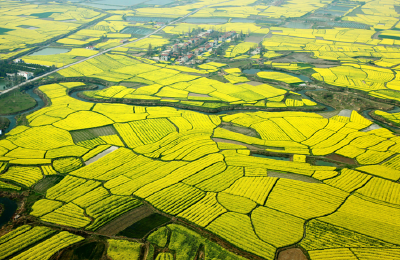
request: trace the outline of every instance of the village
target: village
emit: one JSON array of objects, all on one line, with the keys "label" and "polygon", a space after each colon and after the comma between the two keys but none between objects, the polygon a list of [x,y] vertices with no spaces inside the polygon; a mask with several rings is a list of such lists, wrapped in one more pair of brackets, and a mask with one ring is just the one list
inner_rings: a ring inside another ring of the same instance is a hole
[{"label": "village", "polygon": [[186,40],[185,38],[179,40],[172,45],[166,47],[166,50],[162,51],[157,59],[162,62],[168,62],[173,61],[178,64],[191,65],[204,63],[204,59],[198,57],[203,55],[208,56],[216,49],[222,45],[223,43],[232,41],[241,37],[241,34],[239,34],[234,31],[225,32],[223,33],[211,29],[199,33],[193,37],[186,37],[190,39]]}]

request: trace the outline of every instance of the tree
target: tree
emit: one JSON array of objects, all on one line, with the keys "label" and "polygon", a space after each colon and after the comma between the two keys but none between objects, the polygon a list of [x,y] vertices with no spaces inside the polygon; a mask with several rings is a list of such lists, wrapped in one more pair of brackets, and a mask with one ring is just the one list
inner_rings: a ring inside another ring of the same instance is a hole
[{"label": "tree", "polygon": [[150,43],[148,47],[147,54],[148,56],[152,56],[152,53],[153,51],[151,43]]},{"label": "tree", "polygon": [[261,41],[259,44],[260,51],[259,55],[260,53],[260,57],[264,57],[263,56],[265,52],[265,49]]}]

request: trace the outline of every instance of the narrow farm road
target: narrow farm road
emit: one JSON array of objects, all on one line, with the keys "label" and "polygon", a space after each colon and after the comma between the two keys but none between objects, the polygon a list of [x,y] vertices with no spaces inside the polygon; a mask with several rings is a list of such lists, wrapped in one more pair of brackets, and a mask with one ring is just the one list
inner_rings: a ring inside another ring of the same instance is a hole
[{"label": "narrow farm road", "polygon": [[171,25],[180,21],[194,14],[200,10],[207,7],[211,6],[212,5],[208,5],[199,8],[183,16],[178,19],[167,24],[159,28],[155,31],[144,36],[133,41],[130,41],[114,47],[105,50],[98,53],[94,55],[78,61],[64,66],[56,69],[52,71],[26,81],[1,92],[0,91],[0,96],[7,93],[12,91],[24,85],[28,84],[32,82],[50,75],[61,70],[72,66],[86,61],[106,53],[111,51],[119,47],[122,47],[128,44],[140,41],[149,37],[152,35],[157,33],[165,28],[166,26]]}]

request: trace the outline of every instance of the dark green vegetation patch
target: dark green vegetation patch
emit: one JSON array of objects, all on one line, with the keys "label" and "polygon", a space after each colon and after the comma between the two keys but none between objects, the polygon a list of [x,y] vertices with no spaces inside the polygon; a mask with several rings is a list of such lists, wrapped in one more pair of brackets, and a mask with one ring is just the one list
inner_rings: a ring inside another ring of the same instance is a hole
[{"label": "dark green vegetation patch", "polygon": [[7,32],[12,31],[13,31],[13,29],[3,28],[0,27],[0,35],[1,35]]},{"label": "dark green vegetation patch", "polygon": [[86,260],[90,260],[105,259],[101,257],[103,257],[105,250],[105,244],[102,242],[92,242],[64,251],[61,256],[56,259],[63,260],[80,260],[84,259]]},{"label": "dark green vegetation patch", "polygon": [[141,238],[143,237],[149,232],[155,228],[163,224],[168,222],[170,219],[162,215],[158,214],[153,214],[135,223],[117,234],[119,236],[123,236],[131,238]]},{"label": "dark green vegetation patch", "polygon": [[45,193],[47,190],[48,189],[54,186],[60,182],[64,177],[59,175],[49,175],[47,176],[46,176],[35,185],[34,188],[35,191],[41,193]]},{"label": "dark green vegetation patch", "polygon": [[8,95],[4,95],[0,97],[0,101],[1,105],[0,115],[4,115],[16,113],[18,112],[27,110],[35,106],[36,106],[36,101],[29,94],[23,93],[19,91],[14,91]]},{"label": "dark green vegetation patch", "polygon": [[29,16],[34,16],[40,18],[49,18],[52,14],[57,13],[61,13],[59,12],[44,12],[42,13],[38,13],[32,14]]}]

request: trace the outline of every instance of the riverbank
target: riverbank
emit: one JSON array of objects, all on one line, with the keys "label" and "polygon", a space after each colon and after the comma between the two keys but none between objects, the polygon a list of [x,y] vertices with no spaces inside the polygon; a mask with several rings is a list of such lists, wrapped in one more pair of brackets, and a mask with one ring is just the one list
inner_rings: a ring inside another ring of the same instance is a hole
[{"label": "riverbank", "polygon": [[377,109],[387,111],[393,109],[394,105],[381,102],[365,98],[353,93],[341,92],[335,92],[322,89],[317,91],[307,90],[305,93],[306,95],[311,97],[319,103],[324,104],[328,104],[336,110],[351,109],[351,110],[362,111],[370,109]]},{"label": "riverbank", "polygon": [[0,116],[12,115],[17,113],[26,111],[36,106],[37,104],[36,100],[26,93],[24,93],[18,90],[16,90],[11,92],[4,95],[0,96],[0,103],[1,105]]}]

